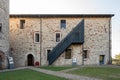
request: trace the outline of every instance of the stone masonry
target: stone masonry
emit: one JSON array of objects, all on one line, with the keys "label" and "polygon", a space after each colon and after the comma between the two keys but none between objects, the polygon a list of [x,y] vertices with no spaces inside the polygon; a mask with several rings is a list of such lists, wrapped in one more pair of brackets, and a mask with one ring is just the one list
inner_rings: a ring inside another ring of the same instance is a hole
[{"label": "stone masonry", "polygon": [[0,0],[0,69],[8,68],[7,67],[8,62],[7,64],[7,58],[9,51],[9,0]]},{"label": "stone masonry", "polygon": [[[71,57],[71,59],[65,59],[65,52],[61,54],[59,58],[52,64],[58,66],[68,65],[72,65],[72,58],[76,58],[77,62],[77,65],[99,65],[100,63],[100,55],[104,56],[104,64],[108,64],[110,62],[111,52],[111,18],[113,15],[69,15],[70,16],[64,15],[26,15],[22,14],[24,15],[10,15],[10,46],[16,67],[23,66],[28,66],[28,56],[29,54],[33,55],[33,63],[39,62],[40,64],[40,66],[47,65],[48,65],[47,56],[47,50],[51,50],[59,43],[57,42],[56,41],[56,33],[60,33],[60,40],[64,39],[73,28],[84,19],[84,44],[72,44],[71,46],[67,47],[72,50]],[[62,20],[66,20],[66,29],[61,29],[60,26],[60,21]],[[35,34],[35,33],[39,33],[40,37],[40,42],[36,43],[34,42]],[[25,20],[25,25],[24,29],[20,29],[20,20]],[[84,58],[83,60],[83,52],[84,50],[87,51],[87,58]]]}]

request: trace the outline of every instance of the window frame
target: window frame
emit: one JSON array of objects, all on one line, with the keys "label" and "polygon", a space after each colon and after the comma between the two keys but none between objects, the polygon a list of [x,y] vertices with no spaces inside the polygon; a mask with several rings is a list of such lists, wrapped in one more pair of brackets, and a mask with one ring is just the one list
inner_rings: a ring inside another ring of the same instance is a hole
[{"label": "window frame", "polygon": [[[38,32],[34,32],[34,43],[39,43],[40,43],[40,33]],[[39,41],[37,42],[36,41],[36,34],[39,34]]]},{"label": "window frame", "polygon": [[83,58],[86,59],[88,58],[88,52],[89,51],[85,50],[83,52]]},{"label": "window frame", "polygon": [[[66,49],[65,51],[65,59],[72,59],[72,49]],[[67,50],[71,50],[70,51],[70,55],[68,58],[66,55],[67,54],[69,54],[69,53],[67,53]]]},{"label": "window frame", "polygon": [[66,29],[66,20],[64,19],[63,18],[60,22],[60,28],[62,29]]},{"label": "window frame", "polygon": [[20,22],[20,29],[24,29],[25,27],[25,22],[27,22],[23,19],[21,19]]},{"label": "window frame", "polygon": [[[55,42],[57,42],[57,43],[61,41],[61,33],[60,32],[56,32],[55,35]],[[59,34],[59,38],[60,38],[58,42],[57,35],[58,34]]]}]

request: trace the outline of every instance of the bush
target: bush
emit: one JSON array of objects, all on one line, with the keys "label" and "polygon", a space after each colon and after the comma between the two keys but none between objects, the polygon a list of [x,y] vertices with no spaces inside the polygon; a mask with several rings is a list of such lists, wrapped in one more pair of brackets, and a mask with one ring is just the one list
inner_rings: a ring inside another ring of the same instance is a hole
[{"label": "bush", "polygon": [[116,59],[113,59],[112,62],[112,64],[119,65],[120,65],[120,60]]}]

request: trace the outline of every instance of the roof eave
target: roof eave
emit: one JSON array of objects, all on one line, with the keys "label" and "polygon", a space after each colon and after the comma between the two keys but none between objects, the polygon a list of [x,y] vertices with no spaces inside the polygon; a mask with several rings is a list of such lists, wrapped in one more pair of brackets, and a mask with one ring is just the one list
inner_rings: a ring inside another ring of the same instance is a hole
[{"label": "roof eave", "polygon": [[57,17],[113,17],[115,15],[113,14],[10,14],[10,18],[13,18],[11,17],[16,18],[44,18]]}]

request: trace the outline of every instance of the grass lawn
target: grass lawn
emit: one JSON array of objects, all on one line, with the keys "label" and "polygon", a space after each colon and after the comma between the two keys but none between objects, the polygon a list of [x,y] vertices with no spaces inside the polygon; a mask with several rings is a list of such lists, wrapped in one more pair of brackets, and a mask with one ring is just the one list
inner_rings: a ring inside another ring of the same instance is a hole
[{"label": "grass lawn", "polygon": [[20,70],[5,72],[0,72],[0,80],[67,80],[67,79],[54,76],[50,75],[49,75],[35,71],[28,69],[22,69],[24,70]]},{"label": "grass lawn", "polygon": [[50,70],[55,71],[59,71],[69,69],[74,68],[71,66],[43,66],[39,68]]},{"label": "grass lawn", "polygon": [[105,80],[120,80],[120,68],[116,68],[104,67],[82,67],[84,68],[80,68],[73,71],[68,72],[68,73],[80,75],[92,77],[99,78]]}]

